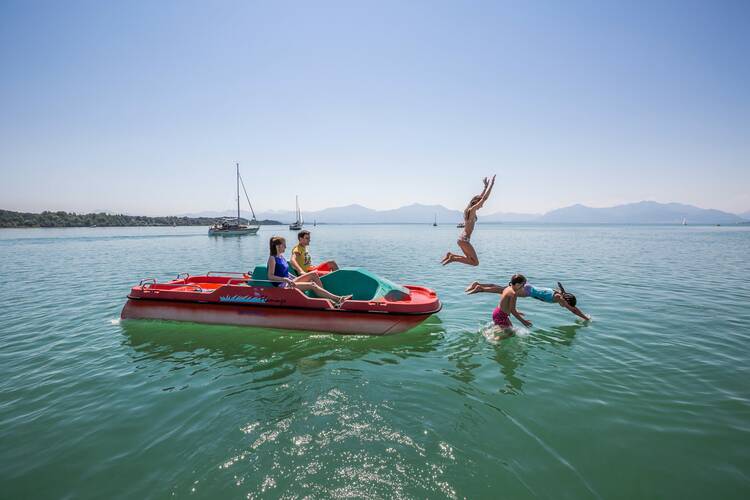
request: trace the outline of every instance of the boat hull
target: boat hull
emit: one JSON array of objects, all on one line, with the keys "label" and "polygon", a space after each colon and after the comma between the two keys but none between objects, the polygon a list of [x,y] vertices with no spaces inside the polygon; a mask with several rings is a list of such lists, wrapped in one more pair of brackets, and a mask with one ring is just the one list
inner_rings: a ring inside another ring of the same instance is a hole
[{"label": "boat hull", "polygon": [[250,235],[254,235],[258,232],[259,228],[257,227],[252,227],[247,229],[235,230],[219,230],[209,229],[208,236],[235,236]]},{"label": "boat hull", "polygon": [[417,326],[434,313],[416,314],[390,314],[374,312],[353,312],[337,310],[318,310],[283,308],[250,304],[216,304],[140,299],[129,298],[120,314],[123,320],[140,319],[153,319],[192,322],[196,323],[233,325],[266,328],[274,328],[345,334],[384,335],[401,333]]},{"label": "boat hull", "polygon": [[[297,288],[269,286],[264,269],[255,269],[251,275],[246,273],[226,273],[197,276],[181,275],[169,282],[158,283],[152,278],[143,279],[137,286],[132,287],[121,313],[121,319],[155,319],[212,324],[220,324],[350,334],[384,335],[398,333],[411,329],[441,309],[441,304],[434,290],[414,285],[406,285],[386,292],[380,288],[387,285],[386,281],[356,269],[345,269],[320,275],[331,287],[352,286],[352,298],[343,302],[337,309],[330,300],[307,295]],[[367,290],[364,286],[368,283],[382,292],[378,298],[366,299],[375,289]]]}]

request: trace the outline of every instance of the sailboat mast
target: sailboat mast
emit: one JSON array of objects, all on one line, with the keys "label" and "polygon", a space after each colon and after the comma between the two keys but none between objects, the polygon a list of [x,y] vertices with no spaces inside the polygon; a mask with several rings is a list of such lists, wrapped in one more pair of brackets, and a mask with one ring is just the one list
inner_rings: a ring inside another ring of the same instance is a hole
[{"label": "sailboat mast", "polygon": [[240,180],[239,175],[239,163],[236,163],[236,173],[237,179],[236,177],[237,191],[237,225],[241,224],[240,223],[240,206],[239,185]]}]

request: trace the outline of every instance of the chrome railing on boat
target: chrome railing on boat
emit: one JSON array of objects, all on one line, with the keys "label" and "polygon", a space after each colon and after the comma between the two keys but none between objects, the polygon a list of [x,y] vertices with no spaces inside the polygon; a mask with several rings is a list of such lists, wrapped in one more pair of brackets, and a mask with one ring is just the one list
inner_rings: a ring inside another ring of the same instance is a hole
[{"label": "chrome railing on boat", "polygon": [[158,283],[155,278],[144,278],[146,279],[141,279],[138,286],[145,290],[149,290],[152,286],[159,285],[159,287],[170,288],[178,288],[187,286],[193,288],[199,292],[204,292],[204,289],[199,285],[195,283]]},{"label": "chrome railing on boat", "polygon": [[243,277],[248,275],[248,273],[238,272],[217,271],[210,271],[208,272],[207,272],[206,276],[211,276],[212,274],[221,275],[236,275],[243,276]]}]

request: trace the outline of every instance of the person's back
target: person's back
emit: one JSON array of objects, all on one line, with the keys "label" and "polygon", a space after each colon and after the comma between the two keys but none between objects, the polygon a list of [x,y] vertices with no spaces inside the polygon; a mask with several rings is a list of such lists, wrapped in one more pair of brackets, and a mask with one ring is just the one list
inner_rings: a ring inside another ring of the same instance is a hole
[{"label": "person's back", "polygon": [[535,287],[527,283],[524,286],[522,291],[521,296],[531,297],[544,302],[551,303],[555,303],[555,290],[549,288],[539,287]]}]

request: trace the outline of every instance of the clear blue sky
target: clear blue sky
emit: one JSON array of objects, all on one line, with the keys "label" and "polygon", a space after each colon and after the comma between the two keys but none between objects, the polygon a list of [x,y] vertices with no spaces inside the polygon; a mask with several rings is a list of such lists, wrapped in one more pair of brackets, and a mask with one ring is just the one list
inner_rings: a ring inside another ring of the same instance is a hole
[{"label": "clear blue sky", "polygon": [[358,203],[378,210],[416,202],[462,208],[487,174],[498,173],[496,190],[485,211],[540,212],[576,203],[599,207],[640,200],[675,201],[734,212],[750,211],[750,2],[614,2],[600,1],[500,2],[417,1],[337,2],[98,2],[48,2],[0,1],[0,208],[29,211],[48,209],[84,212],[99,209],[137,214],[172,214],[232,207],[234,192],[234,161],[239,161],[256,209],[292,209],[296,192],[307,210]]}]

